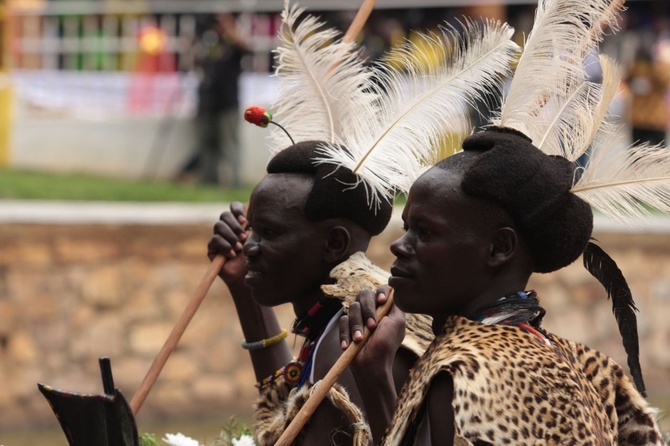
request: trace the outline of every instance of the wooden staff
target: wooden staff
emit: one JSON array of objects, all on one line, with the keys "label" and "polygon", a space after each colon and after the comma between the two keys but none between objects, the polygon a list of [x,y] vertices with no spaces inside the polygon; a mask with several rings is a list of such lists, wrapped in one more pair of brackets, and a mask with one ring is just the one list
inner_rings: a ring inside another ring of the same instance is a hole
[{"label": "wooden staff", "polygon": [[[339,358],[321,381],[314,388],[308,399],[275,444],[275,446],[290,446],[298,434],[340,377],[354,358],[360,351],[369,339],[371,332],[366,326],[364,329],[363,339],[357,343],[352,342]],[[378,321],[388,313],[393,303],[393,291],[391,288],[387,301],[376,310],[376,317]]]},{"label": "wooden staff", "polygon": [[131,400],[130,404],[133,414],[137,414],[151,389],[155,383],[168,358],[178,343],[187,327],[203,300],[212,284],[223,266],[225,262],[225,257],[220,254],[213,259],[211,263],[192,296],[152,364],[139,388]]},{"label": "wooden staff", "polygon": [[[217,255],[211,263],[177,322],[155,359],[137,391],[131,400],[130,404],[133,414],[137,414],[171,354],[203,300],[225,262],[225,256]],[[360,32],[375,5],[376,0],[364,0],[342,41],[352,42]]]},{"label": "wooden staff", "polygon": [[376,3],[376,0],[364,0],[352,22],[348,29],[343,38],[343,42],[348,43],[353,42],[361,31],[364,25],[368,19]]}]

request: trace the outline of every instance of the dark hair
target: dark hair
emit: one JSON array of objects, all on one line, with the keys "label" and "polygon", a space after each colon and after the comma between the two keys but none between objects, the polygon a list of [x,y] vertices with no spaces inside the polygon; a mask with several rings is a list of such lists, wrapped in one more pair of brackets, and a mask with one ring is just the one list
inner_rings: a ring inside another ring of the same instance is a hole
[{"label": "dark hair", "polygon": [[575,164],[562,157],[546,155],[533,145],[530,139],[515,130],[495,127],[467,138],[463,143],[464,152],[454,155],[439,163],[437,167],[455,169],[464,173],[461,187],[466,194],[496,203],[510,214],[531,252],[534,262],[534,271],[544,273],[554,271],[572,263],[584,252],[591,236],[593,227],[593,216],[590,206],[584,201],[570,192],[573,182],[576,168]]},{"label": "dark hair", "polygon": [[378,208],[368,203],[368,194],[364,184],[347,168],[330,164],[316,164],[315,160],[320,155],[317,149],[323,141],[304,141],[284,149],[272,158],[268,164],[267,169],[268,174],[285,173],[307,174],[314,178],[314,183],[306,202],[305,211],[306,217],[313,221],[320,221],[331,218],[346,218],[358,224],[372,235],[376,235],[382,232],[390,220],[393,207],[393,202],[383,201]]}]

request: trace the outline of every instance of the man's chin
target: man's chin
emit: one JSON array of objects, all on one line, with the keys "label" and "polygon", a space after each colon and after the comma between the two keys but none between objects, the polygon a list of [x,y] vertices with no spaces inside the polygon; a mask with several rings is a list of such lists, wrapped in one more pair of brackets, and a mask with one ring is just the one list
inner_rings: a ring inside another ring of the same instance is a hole
[{"label": "man's chin", "polygon": [[275,293],[267,293],[262,290],[252,288],[252,295],[254,302],[260,306],[267,307],[274,307],[289,302],[286,300],[282,299]]},{"label": "man's chin", "polygon": [[410,291],[409,287],[403,287],[401,286],[397,288],[393,287],[393,296],[394,304],[401,310],[406,313],[417,313],[422,312],[417,308],[416,295]]},{"label": "man's chin", "polygon": [[411,299],[413,299],[415,294],[415,281],[411,278],[391,276],[388,282],[393,290],[394,301],[397,306],[402,309],[400,306],[399,302],[410,303]]}]

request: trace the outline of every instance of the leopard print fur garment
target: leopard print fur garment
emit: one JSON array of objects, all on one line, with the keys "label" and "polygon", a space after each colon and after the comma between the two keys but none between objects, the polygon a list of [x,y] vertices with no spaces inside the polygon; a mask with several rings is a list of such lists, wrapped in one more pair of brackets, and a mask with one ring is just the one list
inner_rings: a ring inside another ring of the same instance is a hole
[{"label": "leopard print fur garment", "polygon": [[[257,444],[263,446],[273,445],[302,406],[313,384],[309,383],[298,389],[293,389],[280,377],[261,393],[254,405],[253,416],[253,426]],[[374,290],[388,281],[389,273],[374,265],[362,252],[358,252],[332,270],[330,276],[336,280],[336,284],[322,285],[323,292],[334,298],[342,299],[345,308],[354,301],[361,290],[370,289]],[[407,315],[406,334],[402,346],[420,357],[434,338],[431,326],[432,320],[428,315]],[[367,444],[367,438],[361,426],[367,426],[359,408],[349,401],[346,392],[338,386],[338,394],[328,394],[334,405],[340,409],[354,427],[354,431],[359,433],[358,438],[363,444]]]},{"label": "leopard print fur garment", "polygon": [[412,370],[410,380],[402,390],[391,425],[382,442],[384,446],[414,444],[414,438],[406,438],[417,419],[433,378],[440,372],[449,373],[453,378],[454,392],[452,405],[455,417],[456,444],[471,445],[478,441],[494,444],[531,445],[664,445],[655,418],[655,412],[636,390],[619,365],[606,356],[585,346],[548,334],[551,345],[547,345],[536,336],[515,326],[484,325],[458,316],[451,316],[447,321],[443,333],[438,336]]}]

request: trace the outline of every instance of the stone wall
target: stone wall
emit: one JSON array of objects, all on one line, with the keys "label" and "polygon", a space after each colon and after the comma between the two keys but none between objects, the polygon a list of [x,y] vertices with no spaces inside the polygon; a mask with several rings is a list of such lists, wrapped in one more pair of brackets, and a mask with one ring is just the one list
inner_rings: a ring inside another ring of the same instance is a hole
[{"label": "stone wall", "polygon": [[[98,393],[102,390],[97,359],[101,356],[110,356],[116,384],[130,400],[209,264],[204,250],[211,233],[210,224],[167,225],[97,224],[63,225],[0,223],[0,383],[0,428],[55,423],[55,417],[35,385],[40,381],[61,389]],[[247,413],[255,392],[253,374],[246,353],[239,345],[242,337],[227,291],[218,278],[142,407],[141,419],[237,413]],[[651,397],[670,397],[670,240],[667,233],[645,234],[621,234],[608,232],[595,234],[627,275],[640,311],[638,318],[641,343],[641,360]],[[620,338],[603,289],[578,263],[557,273],[532,278],[532,285],[539,293],[548,312],[544,326],[550,330],[602,350],[625,364]],[[372,244],[370,257],[386,268],[392,263],[387,244],[397,236],[400,225],[396,222]],[[291,322],[291,309],[285,306],[277,309],[285,327]]]}]

